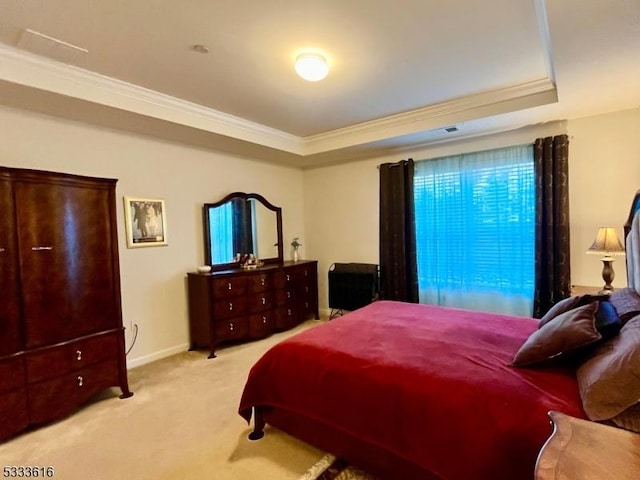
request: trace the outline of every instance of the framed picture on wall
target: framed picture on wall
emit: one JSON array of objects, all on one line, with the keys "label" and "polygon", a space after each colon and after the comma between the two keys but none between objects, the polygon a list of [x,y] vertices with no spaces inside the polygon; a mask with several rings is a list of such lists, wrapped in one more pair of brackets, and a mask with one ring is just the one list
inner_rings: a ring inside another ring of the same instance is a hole
[{"label": "framed picture on wall", "polygon": [[141,198],[124,196],[127,248],[133,248],[155,246],[167,246],[167,230],[165,202],[161,199]]}]

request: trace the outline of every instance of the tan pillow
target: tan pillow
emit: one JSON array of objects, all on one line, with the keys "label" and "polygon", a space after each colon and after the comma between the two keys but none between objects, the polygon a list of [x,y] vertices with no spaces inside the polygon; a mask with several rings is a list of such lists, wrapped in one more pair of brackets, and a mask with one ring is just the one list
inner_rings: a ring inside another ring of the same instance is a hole
[{"label": "tan pillow", "polygon": [[598,346],[595,351],[590,354],[588,359],[577,369],[577,379],[584,410],[591,420],[607,420],[615,417],[640,400],[640,317],[635,317],[626,323],[617,336]]},{"label": "tan pillow", "polygon": [[640,403],[636,403],[619,414],[615,417],[611,419],[612,423],[621,428],[639,433],[640,433]]},{"label": "tan pillow", "polygon": [[572,309],[557,316],[532,333],[518,351],[513,359],[512,366],[520,367],[537,364],[575,352],[598,341],[602,338],[595,325],[595,312],[599,302],[594,302],[583,306]]},{"label": "tan pillow", "polygon": [[584,295],[573,296],[563,299],[554,304],[551,308],[539,321],[538,328],[540,328],[557,316],[574,308],[588,304],[598,300],[608,299],[610,295],[602,294],[604,295],[596,294],[595,295],[589,294],[582,294]]}]

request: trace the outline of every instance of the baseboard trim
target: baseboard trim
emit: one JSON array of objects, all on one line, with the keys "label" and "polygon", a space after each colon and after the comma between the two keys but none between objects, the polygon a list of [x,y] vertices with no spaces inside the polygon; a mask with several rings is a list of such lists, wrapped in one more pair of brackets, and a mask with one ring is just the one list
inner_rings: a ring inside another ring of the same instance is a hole
[{"label": "baseboard trim", "polygon": [[127,369],[133,368],[159,360],[166,357],[187,351],[189,347],[189,343],[185,343],[172,347],[144,356],[131,359],[127,359]]}]

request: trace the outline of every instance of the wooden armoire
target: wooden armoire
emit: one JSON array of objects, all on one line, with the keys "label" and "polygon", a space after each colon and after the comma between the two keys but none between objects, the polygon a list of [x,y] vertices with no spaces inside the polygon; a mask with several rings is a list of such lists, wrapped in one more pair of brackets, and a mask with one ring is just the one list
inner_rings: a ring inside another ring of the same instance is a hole
[{"label": "wooden armoire", "polygon": [[95,178],[59,173],[0,167],[0,440],[8,438],[28,426],[52,421],[72,412],[96,393],[113,386],[120,386],[123,399],[132,395],[128,387],[121,308],[115,194],[116,180]]}]

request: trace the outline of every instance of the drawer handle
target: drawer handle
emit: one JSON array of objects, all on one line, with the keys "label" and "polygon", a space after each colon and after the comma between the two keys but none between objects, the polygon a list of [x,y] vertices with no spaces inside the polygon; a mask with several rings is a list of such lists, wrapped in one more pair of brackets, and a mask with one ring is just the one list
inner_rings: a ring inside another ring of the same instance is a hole
[{"label": "drawer handle", "polygon": [[266,301],[265,297],[262,297],[262,305],[266,305]]},{"label": "drawer handle", "polygon": [[230,291],[232,290],[232,286],[231,282],[228,282],[228,290]]},{"label": "drawer handle", "polygon": [[77,350],[76,353],[76,359],[79,361],[83,360],[82,359],[82,352],[81,350]]},{"label": "drawer handle", "polygon": [[79,387],[82,387],[84,382],[84,380],[82,376],[78,376],[77,379],[77,383]]},{"label": "drawer handle", "polygon": [[5,252],[5,248],[1,247],[0,248],[0,253]]},{"label": "drawer handle", "polygon": [[308,272],[306,269],[304,272],[304,276],[307,277],[308,276]]},{"label": "drawer handle", "polygon": [[308,293],[309,291],[309,287],[307,286],[305,286],[305,292]]},{"label": "drawer handle", "polygon": [[287,298],[290,299],[291,297],[291,292],[287,291]]},{"label": "drawer handle", "polygon": [[261,278],[261,286],[265,286],[265,279],[263,278]]},{"label": "drawer handle", "polygon": [[292,313],[291,309],[287,309],[287,315],[290,316],[292,315]]},{"label": "drawer handle", "polygon": [[232,311],[233,309],[233,303],[231,302],[229,302],[229,311]]},{"label": "drawer handle", "polygon": [[31,247],[32,251],[49,251],[53,249],[53,247],[51,246],[39,246],[37,247]]},{"label": "drawer handle", "polygon": [[267,321],[266,316],[263,316],[262,319],[262,323],[265,324],[266,324]]},{"label": "drawer handle", "polygon": [[289,281],[291,280],[289,279],[291,279],[289,274],[286,275],[286,280]]},{"label": "drawer handle", "polygon": [[230,331],[234,331],[234,324],[232,323],[229,324],[230,327]]}]

